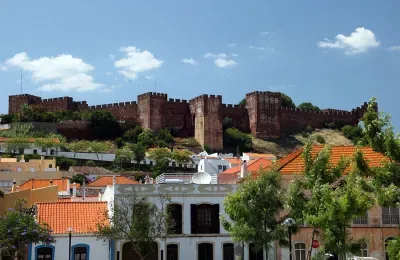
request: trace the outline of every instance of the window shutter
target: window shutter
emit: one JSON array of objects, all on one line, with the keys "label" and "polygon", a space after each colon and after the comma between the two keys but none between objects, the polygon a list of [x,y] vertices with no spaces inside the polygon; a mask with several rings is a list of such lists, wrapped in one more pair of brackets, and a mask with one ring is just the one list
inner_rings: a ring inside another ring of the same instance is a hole
[{"label": "window shutter", "polygon": [[197,234],[197,229],[198,231],[197,224],[197,205],[193,204],[191,204],[191,234]]},{"label": "window shutter", "polygon": [[220,226],[219,209],[219,204],[215,204],[213,205],[212,206],[212,227],[213,233],[218,234],[220,233]]}]

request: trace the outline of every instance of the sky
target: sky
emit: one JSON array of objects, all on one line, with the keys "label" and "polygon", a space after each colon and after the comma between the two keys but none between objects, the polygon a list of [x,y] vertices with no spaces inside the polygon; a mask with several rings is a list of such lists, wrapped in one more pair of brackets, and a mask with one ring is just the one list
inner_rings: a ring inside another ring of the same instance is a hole
[{"label": "sky", "polygon": [[8,95],[21,94],[21,70],[22,74],[22,92],[40,96],[44,98],[71,96],[76,101],[86,100],[89,105],[103,104],[136,100],[138,94],[149,92],[167,93],[169,98],[190,99],[202,94],[218,94],[223,96],[223,103],[236,104],[248,93],[254,91],[278,91],[288,94],[295,103],[310,102],[322,108],[332,108],[348,110],[361,105],[373,97],[377,98],[379,109],[392,115],[393,125],[400,130],[400,114],[398,109],[400,73],[400,1],[392,0],[333,1],[291,0],[272,1],[260,0],[245,1],[233,0],[170,0],[116,1],[95,0],[42,1],[0,0],[0,87],[2,91],[0,98],[0,113],[8,113]]}]

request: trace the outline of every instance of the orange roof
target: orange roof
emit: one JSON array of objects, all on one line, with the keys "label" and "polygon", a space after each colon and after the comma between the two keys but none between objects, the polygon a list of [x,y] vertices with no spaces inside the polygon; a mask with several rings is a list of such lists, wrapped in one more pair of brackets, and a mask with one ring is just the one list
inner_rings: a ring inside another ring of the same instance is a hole
[{"label": "orange roof", "polygon": [[[53,179],[52,181],[52,185],[50,183],[51,179],[31,179],[21,184],[18,188],[18,190],[22,191],[23,190],[37,189],[46,187],[50,186],[58,186],[58,191],[60,192],[64,191],[68,191],[68,179]],[[77,187],[81,186],[79,185],[81,184],[76,184]],[[72,184],[70,184],[70,188],[72,188]]]},{"label": "orange roof", "polygon": [[[268,160],[264,158],[258,158],[260,159],[253,160],[247,163],[247,171],[250,172],[255,172],[261,169],[264,169],[271,165],[272,165],[272,161]],[[239,173],[241,169],[241,165],[239,165],[228,169],[220,174],[232,174]]]},{"label": "orange roof", "polygon": [[[299,173],[303,172],[304,168],[304,160],[302,156],[303,148],[302,148],[277,161],[278,168],[282,174],[292,174]],[[351,146],[331,146],[331,153],[330,164],[337,165],[343,155],[343,157],[351,158],[356,151],[357,147]],[[364,155],[364,157],[368,162],[370,167],[376,167],[380,165],[384,161],[389,160],[384,155],[374,151],[371,147],[361,147],[360,150]],[[312,156],[316,156],[318,152],[322,150],[324,146],[320,145],[314,145],[311,152]]]},{"label": "orange roof", "polygon": [[[112,185],[113,181],[113,176],[103,176],[99,178],[92,182],[87,185],[89,187],[105,187],[109,185]],[[115,176],[116,178],[116,184],[139,184],[139,182],[135,181],[123,176]]]},{"label": "orange roof", "polygon": [[222,158],[227,161],[231,164],[235,164],[238,165],[242,163],[242,160],[239,158]]},{"label": "orange roof", "polygon": [[0,142],[5,142],[15,139],[19,140],[23,140],[27,142],[32,143],[36,142],[36,140],[50,140],[54,142],[55,143],[60,143],[59,139],[57,138],[12,138],[0,137]]},{"label": "orange roof", "polygon": [[244,153],[250,157],[257,158],[262,158],[275,159],[276,157],[276,156],[272,154],[268,154],[252,153]]},{"label": "orange roof", "polygon": [[74,229],[73,233],[93,233],[97,228],[97,223],[101,223],[108,224],[109,222],[105,215],[107,208],[107,202],[55,202],[51,203],[37,203],[37,219],[39,223],[47,223],[53,231],[54,234],[63,234],[68,233],[67,230],[70,226]]}]

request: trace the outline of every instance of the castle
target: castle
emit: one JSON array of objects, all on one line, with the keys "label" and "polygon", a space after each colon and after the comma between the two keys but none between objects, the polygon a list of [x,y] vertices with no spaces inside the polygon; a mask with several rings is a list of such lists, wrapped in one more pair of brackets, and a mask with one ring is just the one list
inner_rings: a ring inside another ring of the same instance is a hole
[{"label": "castle", "polygon": [[223,146],[223,118],[231,118],[232,126],[244,132],[250,132],[254,136],[261,139],[276,138],[284,134],[302,130],[309,126],[316,128],[324,128],[326,124],[333,122],[337,125],[356,125],[362,117],[367,107],[367,103],[350,111],[330,109],[325,109],[319,112],[281,107],[281,92],[266,92],[257,91],[246,94],[246,106],[222,104],[222,95],[201,95],[190,100],[168,99],[167,94],[151,92],[139,95],[137,101],[122,102],[118,103],[89,106],[86,101],[75,102],[72,97],[44,99],[33,95],[25,94],[9,96],[9,114],[16,114],[23,104],[34,105],[45,111],[61,111],[70,110],[74,111],[97,110],[108,110],[120,121],[132,122],[155,131],[166,127],[174,129],[181,136],[193,136],[202,146],[207,145],[212,149],[221,150]]}]

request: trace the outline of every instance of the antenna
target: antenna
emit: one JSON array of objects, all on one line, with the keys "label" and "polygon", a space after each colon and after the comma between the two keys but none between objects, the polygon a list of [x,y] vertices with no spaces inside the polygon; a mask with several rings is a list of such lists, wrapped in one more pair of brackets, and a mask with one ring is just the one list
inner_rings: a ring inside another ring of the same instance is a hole
[{"label": "antenna", "polygon": [[20,85],[21,95],[22,93],[22,70],[21,68],[20,81]]},{"label": "antenna", "polygon": [[157,92],[157,84],[155,80],[154,82],[155,92]]}]

